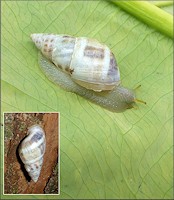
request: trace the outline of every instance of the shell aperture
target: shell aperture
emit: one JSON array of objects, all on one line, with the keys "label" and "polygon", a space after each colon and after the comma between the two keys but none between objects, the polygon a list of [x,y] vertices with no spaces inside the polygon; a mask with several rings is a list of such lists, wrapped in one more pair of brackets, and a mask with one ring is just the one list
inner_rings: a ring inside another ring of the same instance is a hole
[{"label": "shell aperture", "polygon": [[43,162],[43,157],[45,152],[46,144],[45,133],[43,129],[38,125],[32,125],[28,130],[27,136],[22,142],[19,147],[19,155],[21,159],[24,164],[26,170],[34,182],[37,182],[38,179],[40,174]]}]

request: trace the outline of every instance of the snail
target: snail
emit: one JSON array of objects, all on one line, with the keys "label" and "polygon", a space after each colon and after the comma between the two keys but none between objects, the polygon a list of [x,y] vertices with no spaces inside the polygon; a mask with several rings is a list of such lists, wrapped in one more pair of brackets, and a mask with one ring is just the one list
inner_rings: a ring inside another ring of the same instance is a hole
[{"label": "snail", "polygon": [[146,103],[143,101],[135,98],[135,88],[134,90],[121,86],[120,82],[120,74],[114,54],[111,51],[106,45],[102,44],[96,40],[83,37],[76,38],[69,35],[65,35],[47,34],[39,33],[37,34],[31,34],[31,40],[35,43],[36,47],[40,50],[42,54],[39,54],[39,64],[42,69],[48,78],[53,82],[57,84],[62,87],[68,91],[73,92],[89,100],[94,103],[99,105],[113,112],[122,112],[127,109],[135,107],[136,102]]},{"label": "snail", "polygon": [[37,182],[38,179],[40,174],[43,162],[43,157],[45,152],[46,144],[45,133],[43,129],[38,125],[34,125],[28,128],[27,136],[22,142],[19,147],[19,155],[23,163],[26,170],[34,182]]}]

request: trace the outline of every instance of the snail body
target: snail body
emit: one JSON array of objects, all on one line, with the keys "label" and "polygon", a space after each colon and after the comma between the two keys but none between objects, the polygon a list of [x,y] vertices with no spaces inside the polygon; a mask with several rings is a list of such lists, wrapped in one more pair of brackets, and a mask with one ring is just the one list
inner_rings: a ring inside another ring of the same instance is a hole
[{"label": "snail body", "polygon": [[43,54],[39,54],[39,64],[42,69],[48,78],[55,83],[62,87],[68,91],[73,92],[111,111],[116,112],[122,112],[129,108],[133,108],[136,100],[134,90],[129,89],[124,87],[120,85],[120,74],[119,69],[117,65],[116,60],[113,54],[106,45],[100,43],[96,40],[83,37],[77,38],[68,35],[64,35],[44,34],[32,34],[31,37],[36,46]]},{"label": "snail body", "polygon": [[34,182],[37,182],[38,179],[40,174],[43,162],[43,157],[45,152],[46,144],[45,134],[43,129],[38,125],[33,125],[35,126],[31,126],[28,130],[27,136],[22,142],[19,147],[19,155],[21,159],[24,164],[26,170]]}]

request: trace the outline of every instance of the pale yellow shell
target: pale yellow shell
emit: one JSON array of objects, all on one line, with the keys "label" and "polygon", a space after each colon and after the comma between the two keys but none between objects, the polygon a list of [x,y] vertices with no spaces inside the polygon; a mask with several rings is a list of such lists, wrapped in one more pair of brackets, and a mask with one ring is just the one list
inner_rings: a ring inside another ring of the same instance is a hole
[{"label": "pale yellow shell", "polygon": [[96,40],[83,37],[77,38],[67,35],[42,34],[32,34],[31,37],[37,48],[41,50],[42,54],[52,61],[57,67],[61,68],[64,72],[68,73],[75,82],[84,87],[95,91],[112,90],[116,86],[120,85],[120,73],[114,55],[106,45],[100,43]]}]

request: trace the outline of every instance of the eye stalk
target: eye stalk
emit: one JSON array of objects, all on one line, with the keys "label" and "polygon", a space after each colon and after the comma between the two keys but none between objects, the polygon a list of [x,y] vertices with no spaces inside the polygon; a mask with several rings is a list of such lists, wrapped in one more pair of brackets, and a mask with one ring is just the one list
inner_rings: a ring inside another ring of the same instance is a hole
[{"label": "eye stalk", "polygon": [[144,101],[139,99],[135,99],[135,102],[143,103],[144,104],[148,104]]},{"label": "eye stalk", "polygon": [[[145,101],[135,98],[135,102],[144,103],[142,104],[147,104]],[[137,88],[138,90],[141,86],[142,85],[138,85],[137,87],[133,89],[136,93],[137,90]]]}]

